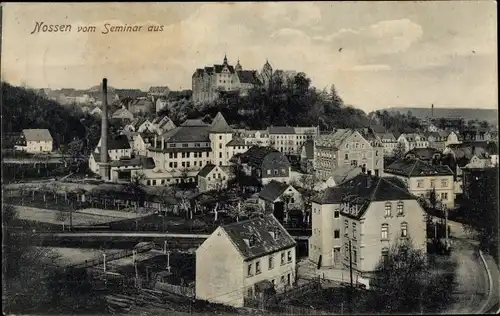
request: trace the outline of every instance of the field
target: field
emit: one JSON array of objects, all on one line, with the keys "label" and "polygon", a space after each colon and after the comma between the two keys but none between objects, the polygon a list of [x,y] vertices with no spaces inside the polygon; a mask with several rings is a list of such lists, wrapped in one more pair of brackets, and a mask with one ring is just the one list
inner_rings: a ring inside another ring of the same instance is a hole
[{"label": "field", "polygon": [[[88,249],[76,248],[54,247],[38,247],[36,248],[44,249],[48,251],[54,252],[59,257],[53,263],[59,266],[67,266],[98,258],[101,257],[104,251],[99,249]],[[107,254],[123,251],[122,249],[106,249],[105,252]]]},{"label": "field", "polygon": [[[58,217],[59,211],[44,209],[21,206],[17,206],[16,208],[18,212],[18,218],[21,220],[25,220],[51,224],[61,224],[62,222]],[[92,225],[103,224],[123,219],[122,217],[99,215],[84,214],[77,212],[73,212],[73,225]],[[65,224],[69,225],[71,219],[67,218],[64,221]]]}]

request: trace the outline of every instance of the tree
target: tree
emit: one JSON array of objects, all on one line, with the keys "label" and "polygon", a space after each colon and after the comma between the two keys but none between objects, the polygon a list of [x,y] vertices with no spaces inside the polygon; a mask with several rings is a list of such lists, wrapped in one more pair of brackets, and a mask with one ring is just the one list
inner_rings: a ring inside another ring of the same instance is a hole
[{"label": "tree", "polygon": [[484,170],[470,171],[470,174],[465,178],[469,183],[465,186],[467,191],[467,196],[459,211],[465,218],[464,228],[471,236],[479,241],[482,248],[487,251],[492,252],[492,254],[496,254],[498,243],[498,168],[489,168]]},{"label": "tree", "polygon": [[[422,251],[413,247],[411,240],[407,241],[401,241],[391,246],[386,257],[380,260],[375,269],[374,276],[370,284],[373,288],[373,291],[369,291],[365,297],[356,301],[354,306],[358,313],[373,313],[394,314],[422,312],[425,307],[429,304],[431,299],[435,300],[438,296],[441,303],[450,303],[453,284],[453,277],[445,282],[442,276],[431,274],[425,253]],[[456,273],[452,271],[452,276]]]},{"label": "tree", "polygon": [[40,280],[49,276],[52,270],[43,262],[54,262],[59,257],[52,251],[48,251],[46,248],[36,247],[39,243],[39,238],[29,230],[19,232],[18,228],[14,229],[13,224],[16,220],[18,215],[14,206],[10,205],[2,205],[2,229],[3,233],[2,244],[2,262],[3,272],[2,276],[4,287],[5,302],[4,311],[11,311],[8,313],[25,313],[34,312],[42,307],[49,299],[46,284]]},{"label": "tree", "polygon": [[129,183],[127,183],[126,190],[130,193],[135,197],[135,207],[136,211],[140,204],[140,201],[144,198],[145,194],[144,186],[143,181],[144,181],[146,177],[144,173],[140,171],[138,171],[133,174]]},{"label": "tree", "polygon": [[403,158],[406,152],[406,150],[405,146],[403,142],[398,142],[396,146],[393,151],[393,156],[398,159],[399,159]]}]

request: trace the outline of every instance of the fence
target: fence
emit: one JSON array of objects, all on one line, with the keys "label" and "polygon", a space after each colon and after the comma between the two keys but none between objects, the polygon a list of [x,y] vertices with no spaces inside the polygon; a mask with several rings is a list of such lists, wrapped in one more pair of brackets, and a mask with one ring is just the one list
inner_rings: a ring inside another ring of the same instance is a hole
[{"label": "fence", "polygon": [[[132,250],[125,250],[108,255],[106,255],[106,260],[109,261],[127,257],[132,255],[134,250],[138,253],[140,253],[152,250],[154,247],[154,243],[147,243],[137,247]],[[86,260],[85,262],[72,265],[66,267],[66,269],[74,269],[85,268],[95,266],[104,263],[104,258],[98,258],[90,260]]]},{"label": "fence", "polygon": [[154,286],[154,289],[168,292],[187,297],[194,298],[195,296],[195,289],[192,287],[187,287],[175,285],[170,284],[161,282],[156,282]]}]

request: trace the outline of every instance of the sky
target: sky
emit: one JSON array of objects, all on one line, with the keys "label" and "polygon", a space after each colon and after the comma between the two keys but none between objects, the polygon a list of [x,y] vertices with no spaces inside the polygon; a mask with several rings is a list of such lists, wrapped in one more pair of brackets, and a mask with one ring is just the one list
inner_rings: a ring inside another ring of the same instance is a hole
[{"label": "sky", "polygon": [[[497,29],[496,2],[483,1],[367,2],[165,3],[3,3],[1,79],[15,85],[25,85],[35,88],[69,88],[84,89],[98,85],[105,76],[110,86],[117,88],[137,88],[146,90],[151,86],[168,86],[171,90],[191,89],[191,77],[195,69],[222,63],[225,53],[231,65],[239,60],[244,69],[261,70],[267,58],[274,69],[304,71],[318,89],[328,88],[333,84],[346,103],[367,111],[396,106],[451,107],[497,108],[498,91],[497,76]],[[71,32],[33,32],[38,21],[47,25],[71,24]],[[133,33],[105,32],[106,25],[143,25],[142,31]],[[77,26],[96,25],[95,33],[77,32]],[[163,26],[162,31],[147,32],[148,25]]]}]

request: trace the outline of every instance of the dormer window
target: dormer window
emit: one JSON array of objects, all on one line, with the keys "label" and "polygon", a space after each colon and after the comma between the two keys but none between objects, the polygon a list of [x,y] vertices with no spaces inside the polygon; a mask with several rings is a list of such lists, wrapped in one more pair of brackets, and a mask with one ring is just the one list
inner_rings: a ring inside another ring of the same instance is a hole
[{"label": "dormer window", "polygon": [[248,244],[250,248],[251,247],[255,246],[256,243],[256,239],[255,235],[252,234],[248,240]]}]

